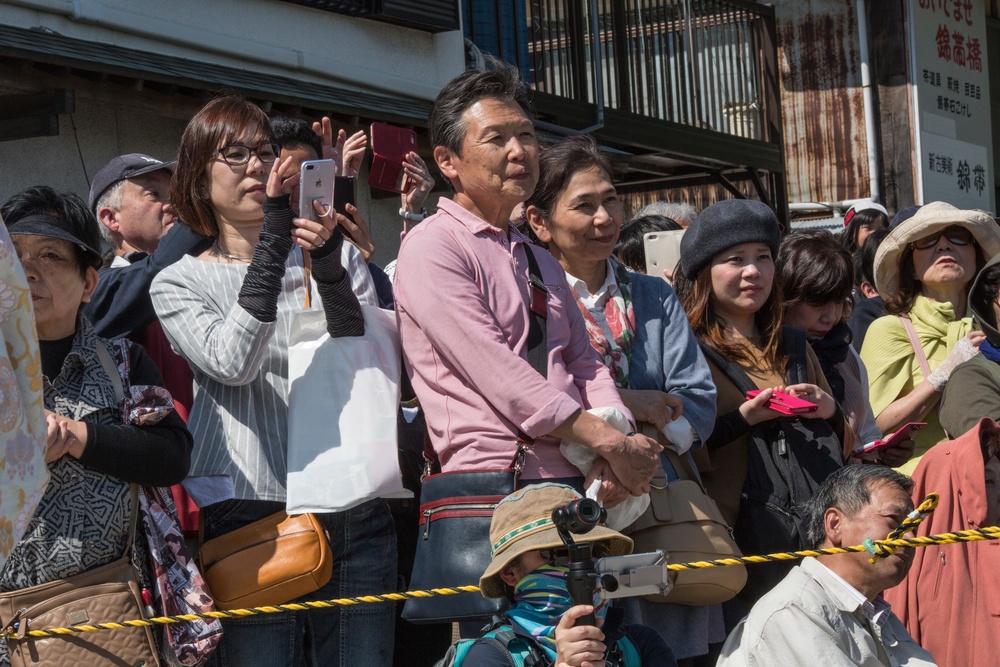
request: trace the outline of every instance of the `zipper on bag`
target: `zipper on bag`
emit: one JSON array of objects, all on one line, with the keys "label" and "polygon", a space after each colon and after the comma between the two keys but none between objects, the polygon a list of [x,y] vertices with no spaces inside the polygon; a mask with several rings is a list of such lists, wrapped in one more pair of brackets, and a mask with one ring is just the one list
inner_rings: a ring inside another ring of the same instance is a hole
[{"label": "zipper on bag", "polygon": [[496,505],[495,503],[458,503],[460,504],[443,505],[436,507],[424,509],[422,512],[424,528],[423,535],[424,540],[429,539],[429,531],[431,522],[437,518],[445,518],[443,517],[436,517],[436,515],[445,513],[456,516],[467,516],[471,517],[482,516],[488,516],[492,514]]}]

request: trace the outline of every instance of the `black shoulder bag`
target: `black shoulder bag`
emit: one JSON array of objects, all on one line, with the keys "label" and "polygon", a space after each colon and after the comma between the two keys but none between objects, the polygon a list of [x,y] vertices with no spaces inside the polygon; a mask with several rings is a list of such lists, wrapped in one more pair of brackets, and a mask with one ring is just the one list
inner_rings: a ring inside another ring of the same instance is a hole
[{"label": "black shoulder bag", "polygon": [[[745,555],[757,555],[811,548],[806,535],[806,519],[802,513],[804,503],[810,499],[823,481],[844,465],[841,441],[828,421],[819,418],[782,417],[751,426],[749,433],[749,466],[741,497],[740,513],[734,528],[734,538]],[[808,382],[805,334],[800,331],[784,326],[784,340],[789,356],[785,379],[788,385]],[[792,567],[793,562],[776,562],[755,566],[754,575],[740,594],[741,599],[753,602],[776,585]],[[738,364],[702,344],[703,351],[743,393],[757,388]]]},{"label": "black shoulder bag", "polygon": [[[518,433],[516,450],[507,469],[467,470],[430,474],[437,461],[429,442],[425,439],[425,457],[427,464],[421,487],[419,529],[413,572],[409,588],[413,590],[426,590],[477,583],[491,561],[490,526],[495,506],[515,489],[527,449],[531,447],[531,438]],[[484,598],[478,593],[407,599],[401,616],[411,623],[435,623],[482,619],[504,611],[509,606],[505,598]],[[529,269],[530,315],[528,343],[528,361],[543,377],[547,377],[547,292],[531,247],[524,244]]]}]

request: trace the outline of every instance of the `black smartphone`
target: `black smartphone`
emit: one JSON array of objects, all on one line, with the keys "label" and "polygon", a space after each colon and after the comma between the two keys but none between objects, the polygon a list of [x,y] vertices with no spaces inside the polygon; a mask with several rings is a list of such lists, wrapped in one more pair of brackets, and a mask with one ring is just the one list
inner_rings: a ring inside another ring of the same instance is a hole
[{"label": "black smartphone", "polygon": [[346,207],[347,203],[356,206],[355,191],[356,181],[355,177],[337,176],[334,181],[334,188],[333,197],[335,210],[339,213],[349,217]]}]

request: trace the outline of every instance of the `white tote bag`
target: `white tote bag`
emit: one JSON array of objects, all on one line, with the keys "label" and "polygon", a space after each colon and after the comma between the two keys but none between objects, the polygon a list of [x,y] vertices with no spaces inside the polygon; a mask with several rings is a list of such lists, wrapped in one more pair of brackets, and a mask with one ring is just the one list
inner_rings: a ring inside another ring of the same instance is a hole
[{"label": "white tote bag", "polygon": [[361,337],[331,338],[327,332],[325,314],[320,308],[293,312],[289,340],[288,473],[286,511],[290,514],[346,510],[374,498],[409,498],[413,495],[402,486],[397,453],[397,412],[399,404],[400,345],[395,313],[362,304],[366,333]]}]

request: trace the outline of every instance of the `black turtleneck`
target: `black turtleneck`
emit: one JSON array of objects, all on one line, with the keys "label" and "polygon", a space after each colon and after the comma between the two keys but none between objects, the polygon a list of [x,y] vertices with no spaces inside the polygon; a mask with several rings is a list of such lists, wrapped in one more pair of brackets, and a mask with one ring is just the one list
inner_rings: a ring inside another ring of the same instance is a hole
[{"label": "black turtleneck", "polygon": [[50,379],[56,377],[60,374],[64,360],[71,350],[73,345],[75,334],[72,334],[66,338],[55,340],[40,340],[39,345],[43,374]]}]

